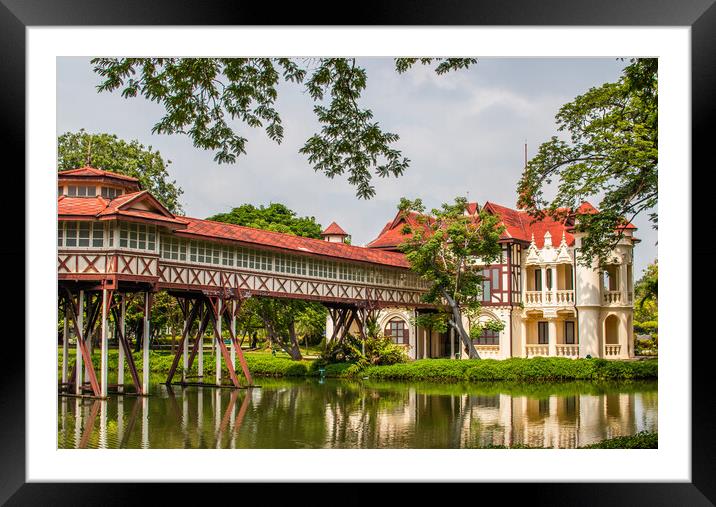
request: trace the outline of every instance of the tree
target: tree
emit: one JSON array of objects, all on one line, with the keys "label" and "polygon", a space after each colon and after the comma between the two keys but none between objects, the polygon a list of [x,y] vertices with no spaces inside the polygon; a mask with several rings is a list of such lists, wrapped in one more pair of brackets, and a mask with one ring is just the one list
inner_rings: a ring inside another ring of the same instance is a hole
[{"label": "tree", "polygon": [[295,235],[320,239],[322,230],[321,225],[316,222],[314,217],[297,217],[296,213],[281,203],[272,203],[267,207],[262,205],[257,208],[251,204],[244,204],[227,213],[223,213],[212,216],[209,220],[231,223],[250,227]]},{"label": "tree", "polygon": [[[577,223],[577,230],[586,233],[581,249],[580,262],[589,265],[597,258],[602,263],[624,234],[623,226],[642,212],[651,212],[648,219],[657,227],[658,216],[655,210],[658,200],[658,104],[657,59],[632,59],[617,82],[604,84],[588,91],[562,107],[556,116],[559,131],[569,132],[570,142],[565,141],[555,136],[540,146],[537,155],[528,162],[518,186],[518,205],[537,217],[547,214],[560,218],[567,209],[574,210],[585,198],[602,195],[598,213],[581,215]],[[554,178],[559,180],[556,194],[550,203],[544,196],[544,189]]]},{"label": "tree", "polygon": [[[326,324],[327,311],[322,304],[297,300],[281,300],[264,297],[252,297],[242,305],[239,321],[252,325],[257,321],[261,322],[266,331],[268,339],[272,346],[278,346],[288,353],[292,359],[301,360],[302,356],[298,343],[298,334],[303,333],[304,337],[308,335],[322,334]],[[258,207],[248,204],[233,208],[231,212],[214,215],[208,219],[245,226],[308,237],[319,238],[322,228],[313,217],[298,217],[296,213],[281,203],[272,203],[267,207],[262,205]]]},{"label": "tree", "polygon": [[159,151],[153,151],[152,146],[146,147],[135,140],[127,142],[112,134],[105,133],[91,134],[82,129],[78,132],[66,132],[58,137],[58,171],[67,170],[89,165],[97,168],[138,178],[142,187],[154,195],[170,212],[179,214],[183,211],[178,199],[183,192],[169,176],[167,168],[171,161],[163,159]]},{"label": "tree", "polygon": [[[166,134],[182,133],[189,135],[196,147],[215,151],[215,161],[219,163],[234,163],[240,155],[245,154],[247,140],[242,131],[233,129],[228,123],[235,120],[244,128],[263,128],[270,139],[279,143],[283,140],[284,130],[281,118],[275,107],[281,77],[285,83],[305,84],[305,90],[314,103],[314,112],[321,127],[320,132],[311,136],[300,150],[316,170],[331,178],[348,173],[348,182],[355,186],[359,198],[370,198],[376,193],[371,181],[373,171],[378,177],[401,176],[410,162],[393,145],[400,139],[397,134],[383,131],[370,110],[360,106],[359,102],[367,81],[366,71],[352,58],[287,59],[289,58],[96,58],[90,61],[95,71],[103,80],[97,87],[99,92],[120,90],[124,98],[140,96],[163,105],[166,114],[153,126],[152,132]],[[396,71],[403,74],[416,63],[427,65],[436,62],[435,72],[439,74],[471,66],[477,60],[466,58],[397,58],[395,62]]]},{"label": "tree", "polygon": [[656,350],[658,339],[658,261],[656,260],[648,265],[641,277],[636,283],[634,288],[636,305],[634,309],[634,333],[647,334],[651,336],[651,342],[646,342],[636,341],[636,346],[639,350],[643,348]]},{"label": "tree", "polygon": [[475,218],[464,213],[467,205],[466,198],[456,198],[454,204],[443,204],[440,209],[432,209],[430,218],[425,215],[425,208],[420,198],[413,201],[403,198],[399,205],[400,212],[417,212],[418,227],[406,226],[402,232],[408,236],[401,246],[413,270],[431,284],[423,298],[424,302],[447,307],[451,316],[447,324],[457,332],[470,358],[480,358],[471,340],[477,336],[464,329],[463,316],[475,318],[480,312],[482,298],[482,269],[499,258],[501,250],[498,240],[504,227],[495,216],[482,212]]}]

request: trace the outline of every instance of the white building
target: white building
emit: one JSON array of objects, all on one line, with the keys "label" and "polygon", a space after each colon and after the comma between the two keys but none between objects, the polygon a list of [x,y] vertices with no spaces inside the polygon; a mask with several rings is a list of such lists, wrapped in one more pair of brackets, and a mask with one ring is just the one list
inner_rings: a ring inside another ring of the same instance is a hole
[{"label": "white building", "polygon": [[[623,359],[633,357],[633,247],[639,240],[632,236],[636,229],[631,223],[624,228],[623,237],[613,252],[610,263],[601,270],[595,265],[588,269],[578,262],[582,234],[575,233],[575,222],[581,214],[596,213],[596,208],[586,202],[560,222],[548,217],[536,221],[525,212],[486,202],[481,209],[497,216],[506,227],[500,241],[502,248],[501,259],[484,270],[487,279],[483,283],[483,305],[480,320],[494,319],[502,321],[505,326],[501,332],[487,331],[474,342],[480,357],[501,359],[515,357],[553,356]],[[396,308],[380,310],[379,323],[385,334],[406,345],[410,358],[468,357],[454,332],[430,332],[414,324],[416,314],[425,309]],[[388,251],[398,251],[398,245],[404,240],[403,229],[406,222],[413,227],[417,226],[416,215],[399,212],[366,247]],[[478,203],[470,203],[465,213],[476,216],[480,209]]]}]

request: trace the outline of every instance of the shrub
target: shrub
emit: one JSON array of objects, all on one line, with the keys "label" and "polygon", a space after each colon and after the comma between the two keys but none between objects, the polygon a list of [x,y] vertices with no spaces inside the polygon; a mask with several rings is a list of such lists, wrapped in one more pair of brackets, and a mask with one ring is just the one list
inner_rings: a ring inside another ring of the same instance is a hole
[{"label": "shrub", "polygon": [[616,437],[582,447],[588,449],[654,449],[658,448],[658,433],[652,433],[643,431],[631,436]]}]

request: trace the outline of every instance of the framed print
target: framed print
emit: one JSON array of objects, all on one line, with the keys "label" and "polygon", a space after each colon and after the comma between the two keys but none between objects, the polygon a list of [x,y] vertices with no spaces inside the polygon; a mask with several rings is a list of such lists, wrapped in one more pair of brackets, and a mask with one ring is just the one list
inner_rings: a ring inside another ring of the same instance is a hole
[{"label": "framed print", "polygon": [[[291,6],[270,15],[254,4],[152,2],[148,5],[3,0],[0,17],[4,73],[2,100],[6,148],[25,160],[25,243],[7,238],[8,267],[25,257],[25,346],[7,341],[7,391],[2,404],[2,501],[12,504],[126,502],[132,494],[118,482],[450,482],[511,483],[531,501],[568,504],[711,505],[714,501],[712,400],[705,375],[711,342],[692,330],[701,301],[691,284],[709,250],[692,243],[708,185],[692,185],[694,163],[704,154],[712,105],[715,8],[710,1],[689,1],[677,8],[643,2],[561,2],[549,7],[528,2],[358,6],[348,25],[318,22]],[[5,291],[8,321],[20,306],[16,282]],[[658,266],[662,271],[661,306],[658,302]]]}]

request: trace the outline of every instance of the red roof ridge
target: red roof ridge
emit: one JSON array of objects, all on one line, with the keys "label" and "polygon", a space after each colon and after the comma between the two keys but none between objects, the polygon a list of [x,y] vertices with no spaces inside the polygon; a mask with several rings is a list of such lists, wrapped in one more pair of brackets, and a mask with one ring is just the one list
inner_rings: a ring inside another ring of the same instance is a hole
[{"label": "red roof ridge", "polygon": [[85,166],[67,170],[59,171],[58,175],[75,176],[102,176],[126,180],[135,182],[139,182],[139,179],[134,177],[115,172],[105,170],[93,167],[89,165],[85,165]]},{"label": "red roof ridge", "polygon": [[[408,266],[407,261],[402,253],[380,251],[364,247],[339,243],[333,243],[320,239],[294,235],[212,220],[207,220],[190,217],[182,217],[188,225],[187,229],[176,231],[181,235],[194,235],[217,239],[227,239],[239,242],[267,246],[318,255],[343,258],[347,261],[360,261],[404,267]],[[192,230],[191,226],[199,224],[208,224],[222,227],[239,232],[248,233],[244,238],[220,237]],[[257,235],[273,239],[276,244],[272,245],[262,241]],[[353,258],[349,256],[340,256],[344,254],[357,254],[362,258]],[[292,247],[287,244],[288,240],[296,244]]]},{"label": "red roof ridge", "polygon": [[321,234],[322,236],[331,235],[338,235],[349,236],[334,220]]}]

